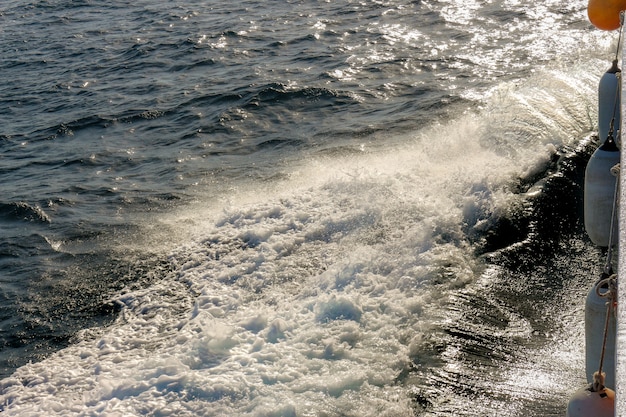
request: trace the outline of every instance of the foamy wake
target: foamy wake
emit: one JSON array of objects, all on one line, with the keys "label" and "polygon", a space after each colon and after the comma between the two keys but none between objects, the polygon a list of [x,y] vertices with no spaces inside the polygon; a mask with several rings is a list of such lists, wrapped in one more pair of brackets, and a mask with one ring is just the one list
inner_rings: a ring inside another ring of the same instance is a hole
[{"label": "foamy wake", "polygon": [[[527,139],[513,154],[492,139],[506,135],[491,125],[494,116],[468,114],[447,125],[426,130],[395,151],[366,153],[349,159],[317,160],[299,168],[288,182],[263,195],[233,202],[217,214],[198,205],[182,216],[180,227],[195,235],[181,243],[158,242],[168,250],[173,272],[148,289],[121,294],[117,301],[123,306],[119,320],[109,328],[87,332],[79,342],[41,362],[24,366],[0,383],[2,410],[8,415],[30,415],[291,416],[392,416],[413,415],[410,395],[397,380],[411,365],[411,358],[420,351],[421,338],[445,316],[445,305],[450,293],[475,281],[482,273],[482,263],[475,258],[463,230],[497,220],[498,213],[519,197],[510,193],[509,186],[519,176],[545,162],[566,137]],[[567,123],[568,112],[557,108],[551,123]],[[518,117],[525,106],[510,104]]]}]

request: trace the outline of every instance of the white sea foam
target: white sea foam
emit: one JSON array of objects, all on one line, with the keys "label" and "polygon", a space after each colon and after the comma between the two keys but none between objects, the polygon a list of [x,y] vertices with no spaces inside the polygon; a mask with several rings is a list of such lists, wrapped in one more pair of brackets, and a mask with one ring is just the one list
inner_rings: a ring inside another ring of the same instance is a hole
[{"label": "white sea foam", "polygon": [[[295,168],[287,181],[266,187],[262,192],[239,193],[234,197],[202,202],[145,226],[147,235],[169,254],[173,272],[148,288],[121,294],[116,301],[123,306],[119,320],[108,328],[86,332],[82,340],[39,363],[28,364],[0,383],[0,401],[7,415],[27,415],[294,416],[412,416],[411,396],[396,379],[409,368],[411,356],[419,354],[423,336],[446,314],[443,307],[451,293],[476,281],[483,268],[466,239],[463,228],[480,227],[497,220],[498,213],[520,198],[508,189],[515,178],[546,162],[558,145],[570,143],[572,133],[592,128],[577,117],[581,110],[589,112],[590,103],[578,100],[577,86],[566,83],[549,98],[538,81],[536,85],[502,87],[482,114],[463,114],[448,124],[429,127],[391,151],[376,150],[347,158],[316,158]],[[159,228],[178,231],[169,237],[159,233]],[[522,320],[515,332],[527,331]],[[564,74],[551,74],[553,82]]]}]

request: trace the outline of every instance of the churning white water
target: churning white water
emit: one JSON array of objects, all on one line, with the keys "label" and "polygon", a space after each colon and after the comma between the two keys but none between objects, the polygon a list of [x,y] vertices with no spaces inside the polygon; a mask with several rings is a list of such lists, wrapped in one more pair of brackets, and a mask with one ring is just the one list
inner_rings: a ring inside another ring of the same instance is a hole
[{"label": "churning white water", "polygon": [[[83,331],[72,345],[42,361],[24,366],[0,383],[0,401],[6,415],[305,416],[408,416],[417,413],[409,375],[415,357],[425,366],[454,368],[454,351],[430,351],[431,334],[458,314],[447,307],[456,296],[488,286],[495,268],[476,255],[467,234],[484,232],[526,197],[511,192],[518,180],[542,171],[559,147],[572,146],[594,127],[594,83],[598,75],[579,68],[547,69],[523,82],[501,84],[490,93],[480,111],[458,108],[452,119],[394,139],[391,147],[368,144],[323,156],[316,154],[282,166],[279,180],[271,182],[233,182],[200,191],[194,202],[169,214],[145,214],[142,232],[126,238],[119,251],[146,252],[166,266],[151,272],[157,276],[149,287],[123,290],[113,301],[122,307],[120,317],[111,326]],[[537,371],[546,357],[572,375],[583,353],[573,349],[528,350],[527,362],[502,369],[504,385],[484,388],[519,393],[529,390],[565,391],[579,381],[555,381]],[[455,409],[461,415],[508,409],[496,402],[448,404],[440,397],[433,410]],[[509,323],[501,333],[529,340],[535,332],[525,317],[503,308]],[[562,320],[566,322],[576,314],[565,310]],[[558,338],[575,340],[576,332]]]}]

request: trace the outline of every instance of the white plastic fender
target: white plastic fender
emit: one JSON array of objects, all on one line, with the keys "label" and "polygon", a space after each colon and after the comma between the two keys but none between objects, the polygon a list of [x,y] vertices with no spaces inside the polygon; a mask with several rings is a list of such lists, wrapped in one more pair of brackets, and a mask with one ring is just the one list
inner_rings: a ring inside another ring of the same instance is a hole
[{"label": "white plastic fender", "polygon": [[573,395],[568,404],[566,413],[566,417],[613,417],[615,412],[615,394],[613,390],[606,388],[595,393],[588,387],[579,390]]},{"label": "white plastic fender", "polygon": [[620,77],[621,71],[617,64],[618,60],[614,60],[612,66],[603,75],[600,80],[598,88],[598,132],[600,143],[604,143],[608,136],[611,122],[614,116],[614,128],[613,135],[617,138],[617,131],[620,125]]},{"label": "white plastic fender", "polygon": [[[602,297],[597,294],[596,287],[600,283],[596,283],[592,287],[587,296],[585,306],[585,340],[586,362],[586,376],[589,383],[593,382],[593,374],[599,370],[604,334],[609,297]],[[609,323],[605,350],[602,369],[605,374],[604,386],[611,388],[615,388],[616,351],[616,324],[615,309],[613,309],[609,318]],[[600,294],[606,294],[608,291],[608,285],[604,286],[600,285]]]},{"label": "white plastic fender", "polygon": [[[611,172],[611,168],[620,162],[620,152],[613,139],[609,137],[592,155],[588,162],[585,173],[584,190],[584,218],[585,230],[593,243],[602,247],[608,247],[610,234],[617,179]],[[613,221],[612,245],[617,242],[617,221]]]}]

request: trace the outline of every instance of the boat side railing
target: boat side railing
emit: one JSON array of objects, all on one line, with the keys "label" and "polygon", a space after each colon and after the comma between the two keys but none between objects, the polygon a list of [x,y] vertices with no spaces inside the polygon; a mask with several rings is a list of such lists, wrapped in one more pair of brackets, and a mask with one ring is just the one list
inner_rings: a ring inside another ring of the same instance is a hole
[{"label": "boat side railing", "polygon": [[[626,250],[622,250],[626,245],[626,204],[621,203],[619,207],[619,215],[618,272],[618,303],[617,316],[616,363],[616,416],[621,417],[626,417],[626,301],[626,285],[620,285],[620,280],[626,273]],[[626,202],[626,176],[620,174],[619,178],[620,202]],[[621,100],[621,120],[625,120],[626,114],[626,100]],[[622,62],[625,62],[626,41],[622,38],[620,47],[622,52]],[[619,133],[620,141],[620,145],[626,142],[626,136],[621,128]],[[620,95],[624,98],[625,83],[622,82]],[[625,164],[624,152],[621,152],[621,157],[620,166]]]}]

